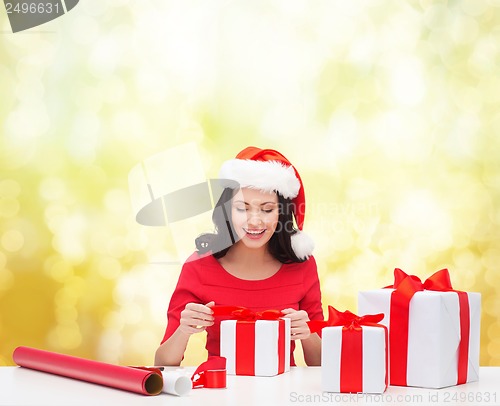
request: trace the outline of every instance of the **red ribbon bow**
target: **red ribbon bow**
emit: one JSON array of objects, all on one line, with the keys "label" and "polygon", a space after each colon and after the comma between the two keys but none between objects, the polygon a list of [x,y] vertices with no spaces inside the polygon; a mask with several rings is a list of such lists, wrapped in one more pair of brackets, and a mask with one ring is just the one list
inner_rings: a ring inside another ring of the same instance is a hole
[{"label": "red ribbon bow", "polygon": [[397,267],[394,271],[394,284],[388,287],[391,287],[412,296],[415,292],[424,290],[443,291],[453,291],[450,277],[448,269],[443,269],[434,273],[422,283],[421,279],[417,276],[413,275],[409,275]]},{"label": "red ribbon bow", "polygon": [[255,312],[245,307],[235,306],[221,306],[213,306],[212,308],[214,317],[227,316],[234,320],[243,321],[268,320],[277,320],[284,315],[278,310],[266,310],[258,312]]},{"label": "red ribbon bow", "polygon": [[225,316],[237,321],[236,330],[235,359],[235,370],[237,375],[255,375],[255,323],[246,323],[260,320],[279,321],[279,330],[277,347],[278,353],[278,374],[283,373],[285,369],[285,325],[284,320],[280,320],[283,316],[282,312],[278,310],[267,310],[255,312],[245,307],[235,306],[226,306],[219,305],[211,307],[214,317]]},{"label": "red ribbon bow", "polygon": [[323,327],[342,326],[351,329],[360,329],[362,325],[371,326],[375,325],[383,327],[377,324],[385,317],[383,313],[371,315],[358,316],[355,314],[347,310],[343,312],[339,311],[332,306],[328,306],[328,310],[329,316],[327,321],[321,321],[317,320],[309,321],[308,325],[312,333],[320,333]]},{"label": "red ribbon bow", "polygon": [[396,289],[392,292],[391,298],[389,339],[390,345],[390,361],[391,385],[408,386],[406,377],[407,371],[408,339],[409,315],[409,304],[415,292],[426,290],[441,291],[445,292],[449,291],[458,293],[460,313],[460,326],[461,336],[459,345],[458,370],[457,384],[465,383],[467,379],[468,356],[470,321],[468,296],[466,292],[458,291],[453,289],[448,269],[443,269],[433,274],[422,283],[421,279],[414,275],[409,275],[397,267],[394,271],[394,284],[387,287]]}]

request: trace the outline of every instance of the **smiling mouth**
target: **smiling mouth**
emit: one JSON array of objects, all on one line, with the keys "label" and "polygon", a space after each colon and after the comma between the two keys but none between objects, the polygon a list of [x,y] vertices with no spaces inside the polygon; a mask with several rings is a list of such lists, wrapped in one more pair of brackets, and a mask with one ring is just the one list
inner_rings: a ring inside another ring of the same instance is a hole
[{"label": "smiling mouth", "polygon": [[254,235],[259,235],[263,234],[266,230],[265,229],[261,230],[253,230],[243,229],[247,234]]}]

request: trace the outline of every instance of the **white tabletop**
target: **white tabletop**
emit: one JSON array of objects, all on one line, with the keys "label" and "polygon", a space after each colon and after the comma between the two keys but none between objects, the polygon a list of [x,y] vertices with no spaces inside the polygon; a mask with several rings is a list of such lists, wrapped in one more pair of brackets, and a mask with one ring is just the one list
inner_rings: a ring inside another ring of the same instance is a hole
[{"label": "white tabletop", "polygon": [[[480,367],[480,381],[438,390],[390,386],[383,395],[325,393],[321,391],[320,367],[293,367],[289,373],[273,377],[227,376],[227,389],[193,389],[188,396],[178,397],[162,393],[156,396],[146,396],[53,375],[20,367],[0,367],[0,405],[54,405],[92,405],[99,404],[124,406],[131,405],[186,405],[201,404],[205,406],[246,405],[326,405],[330,404],[359,405],[398,405],[408,403],[420,405],[485,405],[500,405],[500,367]],[[185,367],[187,372],[193,371],[194,367]]]}]

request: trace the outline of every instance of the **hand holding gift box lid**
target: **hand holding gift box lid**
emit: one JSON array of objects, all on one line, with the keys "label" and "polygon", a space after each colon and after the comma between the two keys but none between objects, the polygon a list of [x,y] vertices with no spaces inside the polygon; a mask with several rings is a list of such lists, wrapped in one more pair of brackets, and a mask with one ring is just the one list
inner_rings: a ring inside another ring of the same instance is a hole
[{"label": "hand holding gift box lid", "polygon": [[381,322],[389,327],[390,385],[438,388],[478,380],[479,351],[480,293],[461,292],[452,288],[448,269],[440,270],[423,282],[416,276],[407,274],[396,267],[394,274],[394,284],[384,289],[359,292],[359,312],[382,311],[388,316]]},{"label": "hand holding gift box lid", "polygon": [[268,310],[256,312],[244,307],[234,306],[216,306],[212,307],[214,317],[227,317],[231,319],[221,321],[220,354],[227,358],[227,373],[237,375],[270,376],[281,374],[290,370],[290,345],[291,337],[290,332],[291,328],[290,319],[282,317],[284,315],[278,310]]},{"label": "hand holding gift box lid", "polygon": [[340,312],[332,306],[328,306],[329,316],[328,321],[312,321],[308,322],[311,331],[322,335],[322,387],[324,391],[334,392],[361,393],[383,393],[387,387],[387,327],[377,323],[384,319],[384,314],[376,314],[359,316],[349,311]]}]

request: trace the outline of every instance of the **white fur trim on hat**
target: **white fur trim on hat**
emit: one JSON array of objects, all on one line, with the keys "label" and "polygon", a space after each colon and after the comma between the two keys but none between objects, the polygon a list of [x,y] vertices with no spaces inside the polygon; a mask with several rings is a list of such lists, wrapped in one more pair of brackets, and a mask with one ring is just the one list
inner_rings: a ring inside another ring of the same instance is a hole
[{"label": "white fur trim on hat", "polygon": [[269,192],[276,191],[286,198],[292,198],[296,197],[300,189],[300,183],[295,174],[293,167],[285,165],[278,161],[261,161],[237,159],[232,159],[223,164],[220,171],[219,176],[222,180],[222,185],[226,187],[231,187],[231,183],[224,184],[224,178],[238,182],[241,187],[246,187],[258,189]]},{"label": "white fur trim on hat", "polygon": [[305,232],[299,231],[291,236],[291,242],[292,248],[296,256],[301,259],[306,259],[312,254],[314,247],[314,243],[312,239]]}]

